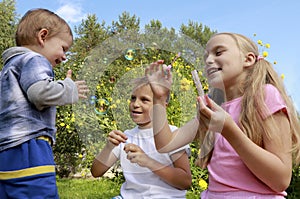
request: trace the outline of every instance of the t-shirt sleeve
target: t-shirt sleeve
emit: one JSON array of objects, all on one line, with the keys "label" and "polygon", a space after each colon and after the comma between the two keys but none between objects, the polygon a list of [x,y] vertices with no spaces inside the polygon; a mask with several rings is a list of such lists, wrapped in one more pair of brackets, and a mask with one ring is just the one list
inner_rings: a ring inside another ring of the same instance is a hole
[{"label": "t-shirt sleeve", "polygon": [[281,111],[287,112],[287,109],[286,104],[277,88],[270,84],[267,84],[265,87],[265,100],[266,108],[267,108],[266,112],[262,115],[263,119],[265,119],[269,116],[277,112],[283,110]]}]

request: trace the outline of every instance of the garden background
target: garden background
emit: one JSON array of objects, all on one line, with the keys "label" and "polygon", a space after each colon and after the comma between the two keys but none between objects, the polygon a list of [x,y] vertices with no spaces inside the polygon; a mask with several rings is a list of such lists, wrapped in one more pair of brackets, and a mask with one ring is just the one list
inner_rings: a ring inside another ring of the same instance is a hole
[{"label": "garden background", "polygon": [[[89,99],[81,101],[78,105],[58,107],[56,126],[57,126],[57,141],[54,147],[58,185],[61,198],[108,198],[119,193],[119,188],[123,181],[122,171],[118,169],[117,164],[111,171],[113,177],[105,177],[97,179],[92,178],[89,171],[94,155],[100,151],[110,130],[131,128],[132,124],[127,111],[127,85],[129,80],[142,74],[146,65],[159,59],[163,59],[166,63],[170,63],[177,57],[173,64],[174,81],[176,83],[172,90],[170,103],[168,107],[168,117],[169,123],[178,126],[182,125],[194,115],[196,91],[191,76],[191,70],[198,69],[205,92],[209,91],[206,80],[201,71],[203,63],[202,56],[202,47],[213,33],[217,32],[199,22],[191,21],[187,24],[182,25],[178,33],[172,28],[163,27],[159,20],[153,20],[141,28],[139,17],[133,14],[122,12],[117,21],[99,23],[96,15],[92,14],[82,21],[79,26],[74,27],[75,37],[74,43],[68,55],[68,60],[55,68],[56,79],[64,79],[67,70],[72,69],[74,79],[87,79],[92,93]],[[3,0],[0,4],[0,50],[1,54],[7,48],[15,45],[14,36],[16,25],[20,17],[16,12],[14,0]],[[191,144],[192,153],[190,159],[193,177],[192,187],[188,191],[187,198],[198,198],[200,193],[207,188],[207,169],[201,169],[194,164],[198,154],[197,141]],[[300,167],[294,167],[292,181],[287,191],[290,199],[300,198]],[[3,64],[1,59],[0,70]],[[266,45],[261,43],[262,48]]]}]

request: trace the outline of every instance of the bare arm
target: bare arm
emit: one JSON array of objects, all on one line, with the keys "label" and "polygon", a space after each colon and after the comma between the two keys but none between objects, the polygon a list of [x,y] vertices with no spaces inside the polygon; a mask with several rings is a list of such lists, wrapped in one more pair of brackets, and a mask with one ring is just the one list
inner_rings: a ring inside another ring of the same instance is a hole
[{"label": "bare arm", "polygon": [[[146,70],[146,74],[149,80],[150,84],[153,94],[153,125],[154,135],[156,147],[159,152],[169,152],[173,150],[181,147],[193,141],[197,133],[199,123],[197,119],[193,119],[189,122],[183,126],[172,133],[170,128],[168,124],[165,103],[172,84],[172,75],[170,70],[165,71],[165,68],[156,62],[151,64]],[[164,73],[167,72],[167,75]]]},{"label": "bare arm", "polygon": [[91,173],[93,177],[99,177],[103,176],[108,169],[117,161],[117,157],[112,153],[114,146],[109,143],[107,143],[100,153],[97,155],[93,161],[91,169]]},{"label": "bare arm", "polygon": [[[199,124],[197,118],[192,119],[181,127],[172,132],[169,126],[167,119],[166,108],[160,105],[156,104],[153,107],[153,127],[155,143],[157,150],[162,153],[169,152],[181,147],[192,142],[196,136]],[[154,103],[156,103],[155,101],[154,99]]]},{"label": "bare arm", "polygon": [[127,144],[124,149],[128,153],[127,157],[132,163],[136,163],[142,167],[146,167],[152,171],[153,173],[157,175],[163,180],[170,185],[178,189],[185,190],[191,186],[192,178],[191,174],[189,161],[187,153],[183,151],[178,152],[172,155],[173,166],[171,165],[166,165],[162,164],[154,159],[150,158],[139,146],[132,144]]},{"label": "bare arm", "polygon": [[158,167],[162,169],[158,169],[154,168],[157,167],[156,164],[153,164],[148,167],[150,169],[158,176],[169,184],[179,189],[187,190],[185,189],[187,189],[191,186],[192,180],[189,161],[187,154],[185,152],[181,152],[176,154],[172,155],[173,163],[174,167],[170,166],[160,167]]},{"label": "bare arm", "polygon": [[274,118],[277,124],[279,124],[280,129],[273,129],[274,135],[282,137],[280,142],[274,142],[274,140],[271,140],[265,136],[263,137],[265,146],[266,147],[262,148],[255,144],[239,129],[235,123],[228,122],[230,125],[225,125],[222,134],[229,142],[252,173],[272,189],[279,192],[284,191],[289,185],[291,179],[292,169],[292,156],[289,151],[291,148],[291,139],[289,133],[290,131],[289,122],[285,114],[281,112],[274,114]]},{"label": "bare arm", "polygon": [[104,148],[101,151],[95,158],[92,164],[91,171],[92,175],[95,177],[100,177],[117,161],[117,157],[112,153],[112,150],[122,142],[125,142],[127,138],[125,134],[123,132],[116,130],[114,130],[110,132],[108,136],[108,141]]},{"label": "bare arm", "polygon": [[[266,135],[263,136],[264,148],[257,145],[246,136],[233,120],[228,113],[227,113],[220,107],[211,101],[210,102],[210,108],[203,106],[203,102],[199,97],[198,100],[202,105],[200,111],[202,115],[213,120],[217,123],[222,124],[217,127],[219,130],[222,125],[222,130],[220,131],[239,155],[242,160],[251,172],[258,178],[272,189],[279,192],[284,191],[289,185],[291,179],[292,167],[292,156],[290,152],[292,144],[291,139],[289,122],[287,116],[282,112],[278,112],[272,115],[279,128],[272,129],[272,136],[278,136],[282,139],[279,141],[270,140]],[[264,122],[268,122],[272,118],[267,118]],[[211,129],[215,131],[217,129]],[[224,118],[221,117],[223,114]]]}]

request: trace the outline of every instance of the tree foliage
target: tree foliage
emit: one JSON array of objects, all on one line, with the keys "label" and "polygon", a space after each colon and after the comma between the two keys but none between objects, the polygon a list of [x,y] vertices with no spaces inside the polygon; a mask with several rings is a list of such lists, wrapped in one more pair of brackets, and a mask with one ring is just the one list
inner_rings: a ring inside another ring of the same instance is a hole
[{"label": "tree foliage", "polygon": [[[112,21],[110,25],[103,21],[99,23],[96,15],[88,15],[78,27],[74,27],[75,36],[74,43],[68,54],[67,61],[55,68],[56,79],[65,79],[67,70],[72,69],[74,80],[85,79],[90,87],[90,98],[86,100],[81,100],[78,105],[58,107],[56,123],[57,131],[57,141],[54,147],[55,160],[57,164],[57,174],[61,177],[67,177],[79,171],[88,170],[95,155],[102,147],[109,132],[114,129],[125,130],[134,126],[129,116],[127,99],[130,92],[130,80],[134,77],[143,75],[143,71],[146,65],[160,59],[164,60],[167,65],[172,63],[173,79],[174,84],[172,88],[171,99],[167,109],[169,124],[180,126],[191,118],[195,112],[195,99],[196,93],[190,71],[197,68],[206,93],[208,89],[207,81],[201,74],[203,47],[211,36],[216,32],[198,22],[189,21],[187,25],[182,24],[178,33],[172,28],[165,28],[159,20],[152,20],[141,29],[140,20],[137,16],[124,12],[119,16],[118,21]],[[14,35],[18,18],[15,12],[15,0],[3,0],[0,4],[1,19],[0,28],[0,48],[1,52],[15,44]],[[197,143],[191,143],[192,157],[190,158],[193,176],[193,185],[191,189],[195,194],[199,194],[204,188],[200,186],[200,182],[207,181],[207,170],[203,170],[193,164],[198,154]],[[299,183],[299,168],[295,168],[293,172],[293,180],[288,191],[298,196],[297,187]],[[103,107],[105,110],[104,114],[95,114],[95,110],[102,111]]]},{"label": "tree foliage", "polygon": [[[2,54],[4,50],[15,45],[15,37],[16,25],[18,21],[18,17],[16,13],[15,2],[15,0],[4,0],[0,2],[0,53]],[[0,69],[2,69],[3,62],[1,56],[0,65]]]},{"label": "tree foliage", "polygon": [[208,26],[203,26],[203,24],[197,22],[189,21],[187,25],[182,24],[180,28],[180,32],[192,38],[197,42],[203,46],[205,46],[205,45],[210,37],[215,33],[216,33],[216,31],[212,31]]}]

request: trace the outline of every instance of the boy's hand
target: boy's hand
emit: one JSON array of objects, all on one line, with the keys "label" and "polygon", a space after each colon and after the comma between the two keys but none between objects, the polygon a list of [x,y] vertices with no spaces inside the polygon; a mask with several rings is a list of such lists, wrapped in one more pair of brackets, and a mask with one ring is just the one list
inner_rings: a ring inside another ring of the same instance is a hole
[{"label": "boy's hand", "polygon": [[147,154],[137,145],[130,143],[125,145],[124,150],[127,154],[127,159],[130,160],[131,163],[136,163],[140,166],[143,167],[147,167],[151,161],[151,160]]},{"label": "boy's hand", "polygon": [[87,94],[89,91],[88,87],[87,86],[85,81],[83,80],[79,81],[75,81],[75,83],[77,87],[78,93],[78,97],[83,99],[87,99]]},{"label": "boy's hand", "polygon": [[121,143],[125,143],[128,138],[127,138],[126,134],[125,134],[121,131],[117,130],[113,130],[109,133],[108,137],[108,141],[114,145],[114,146],[118,146]]},{"label": "boy's hand", "polygon": [[68,70],[66,76],[68,78],[72,79],[72,70]]},{"label": "boy's hand", "polygon": [[[85,81],[81,80],[82,81],[75,81],[75,83],[77,87],[78,93],[78,97],[84,99],[88,98],[87,97],[87,92],[88,94],[89,90],[87,86]],[[69,78],[73,79],[72,78],[72,70],[68,70],[67,73],[66,77]]]}]

